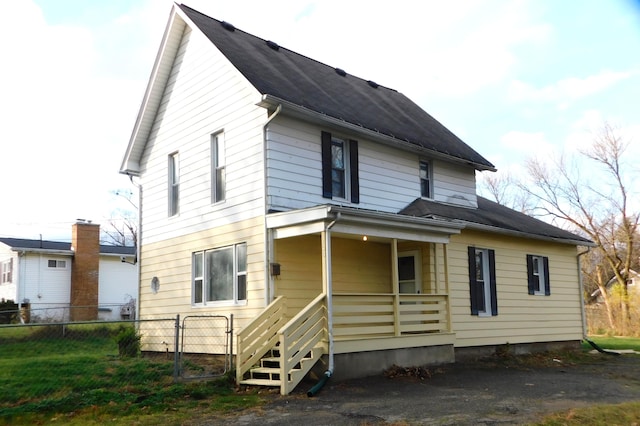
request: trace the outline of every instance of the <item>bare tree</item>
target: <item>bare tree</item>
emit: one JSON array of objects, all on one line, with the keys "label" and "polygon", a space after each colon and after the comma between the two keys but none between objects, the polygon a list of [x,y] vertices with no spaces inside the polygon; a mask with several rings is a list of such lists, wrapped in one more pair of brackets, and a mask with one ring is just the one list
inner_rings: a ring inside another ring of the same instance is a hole
[{"label": "bare tree", "polygon": [[480,184],[480,194],[502,205],[526,214],[533,214],[535,209],[534,201],[528,192],[521,189],[520,181],[511,174],[507,173],[493,173],[489,174],[483,174]]},{"label": "bare tree", "polygon": [[[590,278],[601,290],[603,297],[607,297],[605,287],[607,281],[603,273],[611,271],[622,291],[620,324],[622,333],[627,333],[629,325],[629,311],[627,285],[628,274],[635,257],[639,241],[637,232],[640,216],[630,208],[630,184],[633,180],[634,169],[624,163],[625,158],[624,154],[628,144],[623,141],[609,124],[605,124],[587,148],[580,152],[581,164],[576,157],[569,161],[562,157],[550,160],[530,159],[527,164],[531,182],[520,184],[521,188],[538,201],[538,211],[554,221],[566,224],[592,240],[602,262],[596,265]],[[611,308],[606,300],[608,311],[611,316]]]},{"label": "bare tree", "polygon": [[137,242],[138,229],[137,220],[138,208],[133,199],[133,192],[129,190],[117,190],[112,193],[125,201],[129,208],[118,208],[113,211],[106,225],[102,231],[102,242],[106,244],[124,246],[130,246],[137,247]]}]

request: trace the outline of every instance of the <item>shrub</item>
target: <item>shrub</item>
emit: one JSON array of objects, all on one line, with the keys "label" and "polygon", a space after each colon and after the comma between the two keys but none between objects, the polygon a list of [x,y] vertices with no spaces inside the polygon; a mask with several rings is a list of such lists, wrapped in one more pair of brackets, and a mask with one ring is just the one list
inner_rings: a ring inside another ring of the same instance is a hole
[{"label": "shrub", "polygon": [[140,353],[141,345],[140,343],[141,337],[133,326],[122,326],[119,331],[115,339],[118,346],[119,355],[122,357],[137,357]]},{"label": "shrub", "polygon": [[0,324],[10,324],[15,322],[17,318],[18,309],[19,309],[18,305],[12,300],[5,300],[3,297],[0,301]]}]

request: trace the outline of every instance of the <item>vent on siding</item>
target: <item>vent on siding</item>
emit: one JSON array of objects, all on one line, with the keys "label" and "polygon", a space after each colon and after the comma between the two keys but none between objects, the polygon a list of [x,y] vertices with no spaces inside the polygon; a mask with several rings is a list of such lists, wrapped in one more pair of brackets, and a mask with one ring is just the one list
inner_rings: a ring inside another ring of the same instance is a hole
[{"label": "vent on siding", "polygon": [[235,26],[228,22],[224,21],[221,22],[222,27],[231,32],[235,31]]}]

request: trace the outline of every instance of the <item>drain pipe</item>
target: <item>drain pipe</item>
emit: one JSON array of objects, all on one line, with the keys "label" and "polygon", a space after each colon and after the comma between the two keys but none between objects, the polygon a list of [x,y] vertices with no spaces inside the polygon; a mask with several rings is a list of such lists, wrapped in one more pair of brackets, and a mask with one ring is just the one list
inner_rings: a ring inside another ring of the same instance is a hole
[{"label": "drain pipe", "polygon": [[269,125],[274,118],[279,115],[283,106],[279,104],[273,113],[267,117],[267,119],[263,126],[263,176],[264,210],[264,248],[265,282],[265,306],[268,306],[273,300],[275,291],[274,286],[273,277],[270,273],[270,268],[269,266],[272,261],[273,251],[273,240],[271,232],[267,227],[267,216],[269,211],[268,192],[268,184],[267,157],[268,145],[267,130]]},{"label": "drain pipe", "polygon": [[585,251],[578,253],[577,258],[577,265],[578,271],[579,285],[581,308],[582,324],[583,336],[583,340],[590,344],[594,349],[601,353],[615,356],[620,355],[618,352],[610,351],[602,348],[593,341],[588,338],[587,333],[587,328],[585,314],[586,316],[585,308],[583,290],[583,284],[581,266],[581,256],[585,255],[591,250],[588,246]]},{"label": "drain pipe", "polygon": [[333,374],[334,368],[334,351],[333,328],[332,281],[332,267],[331,244],[331,229],[341,217],[341,213],[337,212],[333,221],[326,226],[325,231],[325,252],[327,263],[327,292],[326,296],[327,300],[327,318],[329,357],[329,365],[327,370],[317,384],[312,387],[307,393],[307,397],[312,397],[318,393]]}]

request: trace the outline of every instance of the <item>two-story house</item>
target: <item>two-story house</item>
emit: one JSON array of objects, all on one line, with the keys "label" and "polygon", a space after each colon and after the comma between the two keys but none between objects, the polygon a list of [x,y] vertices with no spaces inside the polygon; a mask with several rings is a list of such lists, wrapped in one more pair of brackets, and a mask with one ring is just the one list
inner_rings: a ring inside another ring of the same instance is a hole
[{"label": "two-story house", "polygon": [[[454,361],[456,352],[507,344],[518,346],[575,343],[584,337],[576,245],[589,244],[588,240],[476,196],[475,171],[495,171],[494,166],[403,94],[302,55],[207,16],[184,5],[174,5],[120,171],[137,178],[142,188],[140,313],[145,316],[233,313],[237,334],[234,339],[238,381],[278,385],[287,394],[320,358],[328,375],[344,378],[378,373],[390,365],[423,365]],[[278,367],[254,368],[266,354]]]}]

